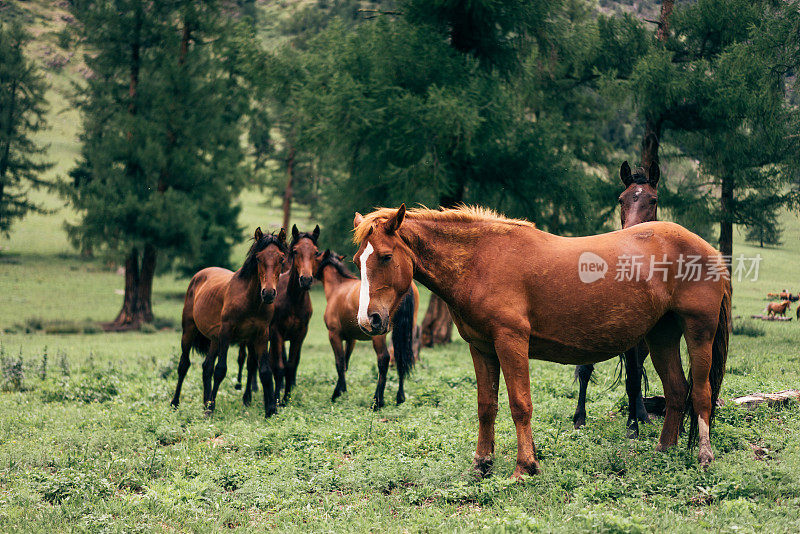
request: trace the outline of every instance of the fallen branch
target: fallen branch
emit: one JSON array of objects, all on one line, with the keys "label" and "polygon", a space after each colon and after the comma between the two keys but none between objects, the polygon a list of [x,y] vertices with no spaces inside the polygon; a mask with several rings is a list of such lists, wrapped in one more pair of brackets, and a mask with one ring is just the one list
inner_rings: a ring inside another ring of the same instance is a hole
[{"label": "fallen branch", "polygon": [[752,409],[760,404],[767,403],[771,406],[781,406],[786,404],[792,400],[800,400],[800,390],[785,390],[775,393],[755,393],[732,399],[735,404]]},{"label": "fallen branch", "polygon": [[794,318],[790,317],[779,316],[773,315],[774,316],[757,315],[751,315],[751,318],[764,320],[767,321],[790,321]]}]

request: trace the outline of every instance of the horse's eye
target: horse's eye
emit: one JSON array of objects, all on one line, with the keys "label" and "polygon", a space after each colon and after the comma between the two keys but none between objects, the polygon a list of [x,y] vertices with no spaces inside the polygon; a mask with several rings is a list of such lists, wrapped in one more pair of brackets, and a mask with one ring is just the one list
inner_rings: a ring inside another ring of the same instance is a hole
[{"label": "horse's eye", "polygon": [[386,263],[390,262],[392,258],[392,254],[384,254],[379,257],[379,261],[382,263]]},{"label": "horse's eye", "polygon": [[624,201],[624,200],[620,198],[618,202],[619,202],[620,205],[622,205]]}]

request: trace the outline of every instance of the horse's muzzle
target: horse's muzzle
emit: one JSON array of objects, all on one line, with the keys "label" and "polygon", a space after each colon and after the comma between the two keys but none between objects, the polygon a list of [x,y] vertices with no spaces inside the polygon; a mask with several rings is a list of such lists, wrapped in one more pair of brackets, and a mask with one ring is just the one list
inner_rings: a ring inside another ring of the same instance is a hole
[{"label": "horse's muzzle", "polygon": [[367,335],[374,336],[383,335],[387,333],[389,324],[388,316],[384,317],[378,313],[371,313],[368,318],[368,324],[364,324],[359,320],[359,326]]},{"label": "horse's muzzle", "polygon": [[310,289],[311,286],[313,282],[313,277],[309,276],[300,276],[299,279],[299,284],[302,289],[306,290]]},{"label": "horse's muzzle", "polygon": [[261,289],[261,296],[263,303],[268,304],[274,302],[277,293],[276,289]]}]

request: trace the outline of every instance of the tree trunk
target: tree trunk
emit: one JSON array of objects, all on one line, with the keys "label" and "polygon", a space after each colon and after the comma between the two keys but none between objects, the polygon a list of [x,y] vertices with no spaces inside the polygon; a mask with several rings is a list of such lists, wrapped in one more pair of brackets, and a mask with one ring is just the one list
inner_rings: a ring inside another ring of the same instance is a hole
[{"label": "tree trunk", "polygon": [[657,38],[662,42],[666,41],[669,34],[669,18],[673,10],[674,4],[674,0],[664,0],[662,3],[659,20],[659,24],[657,32]]},{"label": "tree trunk", "polygon": [[283,225],[282,227],[288,231],[291,213],[291,207],[293,192],[294,169],[295,165],[296,151],[294,146],[290,146],[289,153],[287,159],[287,179],[286,186],[283,197]]},{"label": "tree trunk", "polygon": [[152,304],[152,284],[155,272],[156,258],[156,250],[151,244],[145,246],[141,269],[139,267],[139,251],[135,246],[126,259],[125,268],[125,289],[122,308],[114,321],[107,326],[111,330],[127,330],[138,329],[143,323],[149,323],[153,321]]},{"label": "tree trunk", "polygon": [[732,269],[731,261],[733,252],[733,214],[734,192],[734,178],[726,173],[722,178],[721,191],[721,208],[720,225],[719,248],[722,255],[726,257],[729,273]]},{"label": "tree trunk", "polygon": [[446,303],[439,297],[435,294],[431,294],[429,305],[421,326],[422,330],[421,335],[421,341],[423,346],[428,347],[449,343],[451,339],[453,323]]}]

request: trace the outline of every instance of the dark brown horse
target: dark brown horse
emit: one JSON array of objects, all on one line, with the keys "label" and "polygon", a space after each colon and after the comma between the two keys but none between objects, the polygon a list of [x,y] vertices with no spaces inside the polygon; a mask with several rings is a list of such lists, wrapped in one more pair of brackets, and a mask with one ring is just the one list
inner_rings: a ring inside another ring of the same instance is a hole
[{"label": "dark brown horse", "polygon": [[[690,397],[690,444],[699,436],[699,461],[703,467],[713,460],[709,430],[722,381],[727,354],[731,298],[730,278],[723,257],[701,238],[676,224],[654,221],[603,235],[567,238],[540,231],[527,221],[506,219],[488,210],[467,207],[439,211],[423,209],[406,210],[404,205],[398,209],[382,208],[356,220],[354,239],[359,247],[354,260],[362,266],[363,282],[358,323],[370,335],[385,335],[392,315],[416,278],[446,302],[461,336],[469,343],[477,378],[479,434],[473,469],[483,475],[491,468],[500,370],[504,374],[518,447],[515,477],[540,471],[532,438],[529,358],[574,365],[605,361],[632,347],[645,337],[665,392],[666,414],[658,449],[663,450],[676,445],[681,422]],[[597,265],[623,265],[633,257],[656,258],[660,264],[644,265],[630,276],[624,268],[614,276],[601,272],[593,282],[582,284],[579,266],[588,255]],[[680,271],[684,255],[699,256],[703,263],[702,276],[697,280]],[[690,383],[686,381],[680,361],[680,337],[686,340],[690,362]],[[583,310],[580,320],[575,316],[575,308]]]},{"label": "dark brown horse", "polygon": [[[275,394],[279,398],[285,381],[285,391],[282,403],[288,401],[295,383],[302,347],[313,311],[309,292],[317,266],[317,245],[320,229],[318,224],[312,232],[300,232],[294,224],[292,230],[292,240],[289,246],[289,270],[281,274],[278,284],[275,310],[270,327],[270,343],[269,356],[275,382]],[[240,383],[244,361],[243,356],[240,352],[238,379]],[[285,347],[286,340],[290,342],[289,357],[287,361]],[[247,389],[255,385],[254,380],[244,388],[247,396]]]},{"label": "dark brown horse", "polygon": [[[276,397],[273,392],[273,379],[267,356],[269,325],[273,315],[278,281],[287,252],[285,230],[281,229],[278,235],[264,235],[259,227],[254,233],[254,241],[241,268],[234,273],[229,270],[215,267],[203,269],[193,276],[186,293],[182,319],[181,357],[178,367],[178,380],[172,405],[178,407],[181,389],[190,364],[189,355],[191,348],[206,355],[203,364],[204,403],[207,413],[213,413],[218,389],[227,372],[227,351],[231,342],[246,345],[255,355],[261,355],[259,369],[264,395],[265,413],[268,417],[276,412]],[[255,373],[259,358],[252,358],[248,365],[248,382]],[[212,373],[214,379],[213,390],[211,386]]]},{"label": "dark brown horse", "polygon": [[[329,339],[334,353],[338,378],[331,400],[335,400],[343,393],[347,391],[346,376],[350,357],[357,340],[371,340],[377,356],[378,380],[373,399],[373,406],[377,409],[384,406],[384,394],[390,357],[387,349],[386,332],[372,337],[363,332],[358,326],[359,300],[359,293],[362,287],[359,278],[347,270],[342,261],[343,257],[330,250],[326,250],[321,257],[316,276],[323,284],[327,302],[324,318],[329,332]],[[398,405],[405,401],[404,380],[414,364],[412,336],[416,317],[419,296],[416,285],[412,284],[392,315],[394,328],[392,339],[399,380],[399,386],[396,399]]]},{"label": "dark brown horse", "polygon": [[[626,188],[619,198],[621,223],[623,229],[645,222],[657,221],[657,187],[660,176],[658,164],[654,162],[646,172],[640,167],[633,174],[626,160],[620,167],[620,178]],[[649,417],[643,402],[642,391],[643,364],[650,352],[646,343],[643,339],[635,346],[625,352],[622,358],[625,368],[626,391],[628,398],[628,417],[626,425],[628,438],[639,437],[638,422],[649,422]],[[594,368],[593,364],[577,366],[575,374],[579,382],[579,398],[573,420],[575,429],[581,428],[586,423],[586,393]],[[631,320],[637,320],[634,316]]]}]

